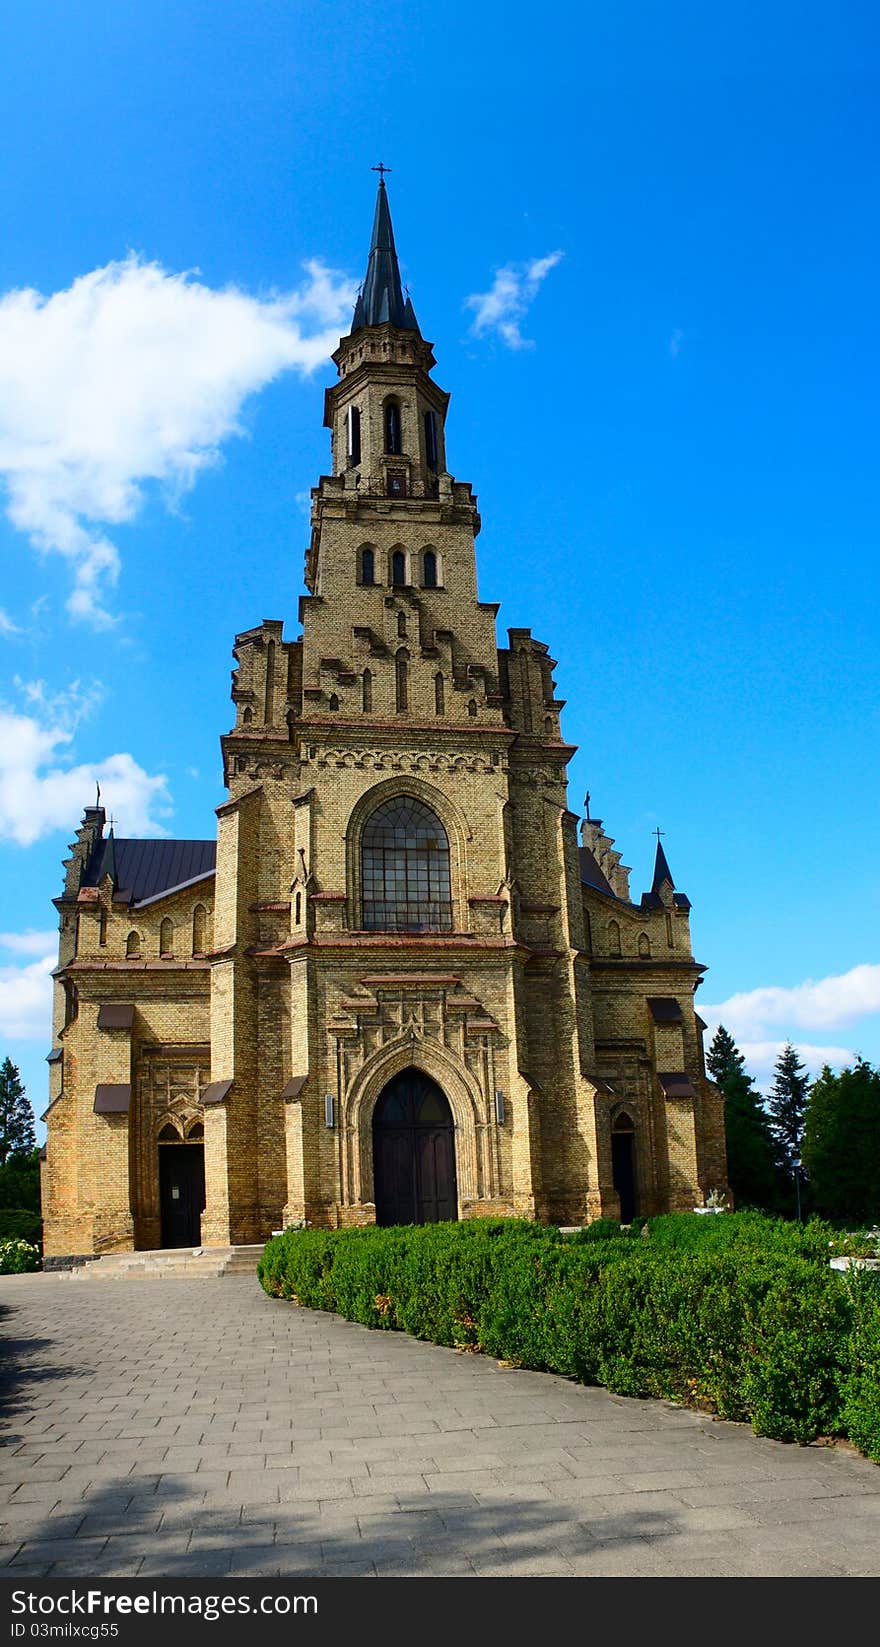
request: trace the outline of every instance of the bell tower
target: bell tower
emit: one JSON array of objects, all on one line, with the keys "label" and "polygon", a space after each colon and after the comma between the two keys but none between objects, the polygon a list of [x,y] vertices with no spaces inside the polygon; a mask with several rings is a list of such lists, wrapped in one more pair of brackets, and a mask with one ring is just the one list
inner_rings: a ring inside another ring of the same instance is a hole
[{"label": "bell tower", "polygon": [[356,305],[351,331],[332,357],[339,373],[339,384],[327,392],[324,423],[332,430],[333,471],[366,495],[405,499],[438,497],[440,476],[445,470],[444,423],[449,396],[429,378],[435,362],[431,345],[422,338],[411,300],[403,293],[384,176],[380,178],[366,277]]},{"label": "bell tower", "polygon": [[324,423],[331,430],[332,470],[312,492],[312,529],[304,576],[308,593],[299,606],[303,630],[303,707],[308,716],[380,721],[502,725],[495,623],[497,606],[479,602],[474,542],[481,525],[472,488],[449,474],[446,457],[446,415],[450,396],[433,381],[434,349],[422,336],[411,300],[403,291],[383,168],[379,183],[366,273],[349,331],[333,355],[339,381],[326,391]]}]

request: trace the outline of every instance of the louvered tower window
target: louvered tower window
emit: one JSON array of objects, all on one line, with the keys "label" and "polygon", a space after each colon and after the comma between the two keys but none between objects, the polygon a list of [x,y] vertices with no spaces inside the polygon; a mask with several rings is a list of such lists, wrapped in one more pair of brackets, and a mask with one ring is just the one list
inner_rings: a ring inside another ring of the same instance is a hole
[{"label": "louvered tower window", "polygon": [[384,412],[385,453],[398,456],[402,451],[401,438],[401,415],[399,403],[393,399],[386,402]]},{"label": "louvered tower window", "polygon": [[452,926],[449,841],[441,821],[425,804],[409,796],[398,796],[382,804],[368,819],[362,838],[363,924],[367,930],[406,931],[450,930]]}]

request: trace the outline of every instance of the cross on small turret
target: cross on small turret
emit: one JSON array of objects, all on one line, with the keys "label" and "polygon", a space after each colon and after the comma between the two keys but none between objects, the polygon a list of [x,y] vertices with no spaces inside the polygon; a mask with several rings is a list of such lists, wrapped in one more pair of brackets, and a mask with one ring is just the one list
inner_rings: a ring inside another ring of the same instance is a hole
[{"label": "cross on small turret", "polygon": [[666,832],[657,827],[652,833],[656,835],[659,844],[661,837],[665,835]]},{"label": "cross on small turret", "polygon": [[380,163],[370,169],[380,174],[380,184],[384,184],[384,176],[393,170],[380,162]]}]

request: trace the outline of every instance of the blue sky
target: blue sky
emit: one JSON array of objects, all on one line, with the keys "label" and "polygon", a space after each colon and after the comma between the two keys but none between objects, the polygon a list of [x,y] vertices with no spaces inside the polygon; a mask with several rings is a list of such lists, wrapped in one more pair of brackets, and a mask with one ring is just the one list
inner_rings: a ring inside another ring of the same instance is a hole
[{"label": "blue sky", "polygon": [[100,5],[91,0],[6,4],[3,11],[4,231],[0,250],[0,1049],[19,1061],[39,1112],[45,1088],[48,959],[61,860],[98,772],[121,833],[213,834],[234,632],[276,616],[295,634],[310,487],[330,463],[321,396],[366,258],[377,160],[385,160],[399,252],[423,331],[436,342],[438,381],[453,394],[447,437],[451,468],[478,489],[484,525],[478,546],[482,598],[501,600],[500,628],[528,623],[557,659],[576,810],[586,789],[643,890],[659,822],[677,885],[692,897],[695,952],[710,970],[697,998],[705,1017],[724,1017],[761,1079],[788,1035],[811,1062],[880,1053],[876,458],[878,106],[877,15],[869,5],[761,4],[563,4],[542,18],[520,4],[275,3],[271,0]]}]

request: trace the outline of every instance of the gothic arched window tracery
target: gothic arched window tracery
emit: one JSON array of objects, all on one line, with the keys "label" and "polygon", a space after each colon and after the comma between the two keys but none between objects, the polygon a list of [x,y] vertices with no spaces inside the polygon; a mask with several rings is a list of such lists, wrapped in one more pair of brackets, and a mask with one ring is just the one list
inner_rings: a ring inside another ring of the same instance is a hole
[{"label": "gothic arched window tracery", "polygon": [[411,931],[451,930],[452,912],[449,841],[442,822],[428,806],[410,795],[399,795],[383,803],[370,815],[364,828],[361,844],[363,923],[366,930]]}]

